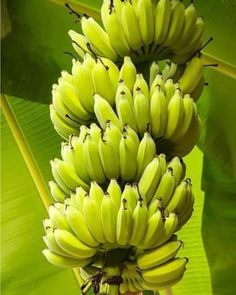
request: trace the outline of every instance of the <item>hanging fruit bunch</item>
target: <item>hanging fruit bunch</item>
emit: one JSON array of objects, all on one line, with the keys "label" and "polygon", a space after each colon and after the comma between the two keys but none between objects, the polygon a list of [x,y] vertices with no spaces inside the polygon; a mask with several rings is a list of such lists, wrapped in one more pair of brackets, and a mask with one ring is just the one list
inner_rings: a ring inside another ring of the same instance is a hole
[{"label": "hanging fruit bunch", "polygon": [[48,183],[55,202],[49,209],[49,219],[44,220],[45,235],[44,240],[47,247],[43,252],[48,261],[57,266],[73,268],[78,268],[80,275],[81,291],[84,295],[92,289],[95,294],[116,294],[146,290],[159,290],[177,284],[183,277],[188,259],[179,257],[178,253],[182,245],[176,234],[186,223],[192,215],[194,200],[191,180],[185,176],[186,168],[182,158],[192,150],[199,137],[201,126],[196,103],[204,88],[203,65],[201,58],[202,38],[204,27],[203,18],[199,17],[193,3],[186,7],[178,0],[104,0],[101,10],[102,27],[91,17],[79,14],[66,5],[71,14],[75,14],[81,23],[83,34],[69,31],[73,46],[78,54],[78,58],[73,59],[71,74],[63,70],[57,83],[52,86],[52,103],[50,107],[50,116],[55,129],[64,140],[61,147],[61,159],[51,160],[52,173],[55,180]]}]

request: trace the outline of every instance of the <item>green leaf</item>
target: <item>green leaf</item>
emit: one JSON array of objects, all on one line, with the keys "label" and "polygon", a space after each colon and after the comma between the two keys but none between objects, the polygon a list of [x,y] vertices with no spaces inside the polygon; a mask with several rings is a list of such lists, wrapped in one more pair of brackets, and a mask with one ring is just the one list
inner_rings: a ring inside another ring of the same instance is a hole
[{"label": "green leaf", "polygon": [[[49,264],[41,253],[42,249],[45,247],[42,238],[44,232],[42,226],[42,219],[47,217],[46,211],[40,198],[39,191],[34,184],[44,186],[51,177],[50,167],[48,162],[51,157],[59,153],[59,139],[55,133],[49,119],[48,108],[49,107],[13,98],[9,100],[11,110],[13,115],[17,117],[17,123],[21,133],[17,136],[23,136],[23,140],[18,147],[12,132],[15,132],[12,127],[12,118],[6,112],[6,107],[2,98],[2,108],[5,116],[2,116],[1,132],[2,140],[1,150],[2,160],[2,197],[1,201],[2,211],[2,238],[1,242],[2,246],[2,294],[7,295],[30,294],[62,294],[77,294],[79,288],[72,271],[65,269],[55,267]],[[38,166],[38,173],[44,176],[40,185],[38,178],[35,182],[35,176],[33,170],[29,170],[30,159],[25,156],[25,151],[21,154],[24,142],[28,147],[28,156],[33,158],[33,162]],[[5,119],[11,120],[11,130]]]}]

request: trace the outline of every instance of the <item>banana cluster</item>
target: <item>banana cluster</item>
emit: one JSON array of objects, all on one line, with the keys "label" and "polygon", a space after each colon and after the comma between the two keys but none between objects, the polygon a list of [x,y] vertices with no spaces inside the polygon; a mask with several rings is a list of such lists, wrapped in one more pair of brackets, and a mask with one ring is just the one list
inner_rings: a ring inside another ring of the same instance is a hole
[{"label": "banana cluster", "polygon": [[164,152],[172,156],[176,155],[183,156],[190,152],[198,138],[201,125],[195,102],[191,97],[192,94],[197,99],[204,85],[204,80],[202,75],[203,65],[200,57],[194,57],[184,68],[173,65],[167,66],[161,71],[158,65],[154,63],[150,68],[150,86],[146,81],[142,74],[138,74],[134,65],[129,57],[125,57],[124,62],[120,70],[113,62],[103,58],[102,62],[87,55],[83,64],[73,61],[72,74],[63,72],[58,84],[53,86],[53,103],[50,107],[50,114],[56,131],[67,140],[70,134],[80,135],[80,124],[88,125],[92,121],[98,122],[104,130],[109,120],[120,129],[127,124],[142,137],[147,130],[158,144],[158,152]]},{"label": "banana cluster", "polygon": [[86,15],[80,15],[73,11],[78,17],[81,23],[83,34],[79,34],[71,30],[69,34],[73,42],[73,47],[82,58],[88,52],[99,56],[106,57],[116,62],[121,60],[125,56],[130,56],[137,63],[155,60],[172,59],[175,63],[182,64],[189,60],[194,53],[201,50],[204,27],[204,20],[198,15],[193,2],[186,8],[180,0],[161,0],[157,1],[147,0],[113,0],[104,0],[101,9],[101,15],[103,27],[98,24],[93,18]]},{"label": "banana cluster", "polygon": [[[122,190],[115,178],[111,180],[105,192],[95,181],[92,182],[88,193],[80,187],[66,199],[64,203],[55,203],[49,207],[49,219],[44,220],[44,226],[46,234],[43,238],[47,248],[42,252],[49,262],[59,267],[80,267],[84,274],[83,268],[93,268],[93,265],[100,265],[105,275],[106,273],[103,268],[107,263],[107,256],[114,255],[116,250],[121,251],[121,259],[125,259],[122,272],[117,274],[111,273],[117,289],[120,284],[120,292],[131,291],[160,289],[175,284],[182,278],[187,260],[183,258],[174,258],[182,244],[174,235],[191,216],[193,209],[193,197],[190,179],[181,180],[183,176],[176,161],[170,162],[166,171],[160,179],[159,184],[153,197],[149,201],[141,191],[142,184],[126,184]],[[92,285],[91,281],[96,277],[90,274],[83,282],[81,288],[85,294]],[[172,166],[175,173],[170,173],[174,180],[172,195],[168,186],[170,184],[166,178]],[[106,285],[107,290],[106,294],[110,294],[111,282]],[[144,173],[141,181],[147,180],[149,175]],[[101,274],[100,279],[107,280],[107,276]],[[104,284],[99,282],[99,288],[105,288]],[[164,196],[163,200],[157,197],[160,193]],[[167,201],[167,192],[169,196]]]},{"label": "banana cluster", "polygon": [[139,138],[132,128],[127,125],[123,127],[122,131],[110,122],[107,122],[104,130],[100,128],[93,122],[89,128],[81,125],[79,137],[71,135],[69,143],[63,143],[61,150],[62,160],[58,159],[51,160],[52,173],[56,182],[50,182],[51,191],[53,196],[56,201],[63,202],[66,195],[80,187],[87,191],[89,190],[90,182],[95,181],[101,184],[106,184],[108,180],[113,178],[117,179],[119,178],[125,181],[138,181],[147,165],[152,161],[156,153],[156,146],[154,141],[147,131],[140,141]]}]

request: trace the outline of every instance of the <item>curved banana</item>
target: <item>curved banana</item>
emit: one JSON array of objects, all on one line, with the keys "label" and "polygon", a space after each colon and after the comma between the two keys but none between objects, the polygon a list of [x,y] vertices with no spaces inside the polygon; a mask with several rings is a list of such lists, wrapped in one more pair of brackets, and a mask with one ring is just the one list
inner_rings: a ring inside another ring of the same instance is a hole
[{"label": "curved banana", "polygon": [[176,183],[175,181],[175,186],[177,186],[183,179],[185,175],[185,165],[182,159],[176,156],[168,163],[167,168],[167,169],[170,168],[172,169],[173,176],[175,177]]},{"label": "curved banana", "polygon": [[54,200],[58,202],[62,202],[66,199],[67,195],[65,193],[60,187],[58,184],[53,181],[49,181],[49,185],[51,194]]},{"label": "curved banana", "polygon": [[124,81],[126,86],[131,90],[129,91],[133,91],[134,84],[136,80],[136,76],[137,72],[136,68],[131,59],[129,56],[125,56],[124,59],[124,61],[120,69],[119,79]]},{"label": "curved banana", "polygon": [[157,248],[149,250],[146,250],[144,253],[137,257],[137,264],[140,269],[147,269],[155,267],[161,265],[166,262],[175,257],[177,253],[182,246],[184,244],[180,241],[179,240],[175,241],[171,241]]}]

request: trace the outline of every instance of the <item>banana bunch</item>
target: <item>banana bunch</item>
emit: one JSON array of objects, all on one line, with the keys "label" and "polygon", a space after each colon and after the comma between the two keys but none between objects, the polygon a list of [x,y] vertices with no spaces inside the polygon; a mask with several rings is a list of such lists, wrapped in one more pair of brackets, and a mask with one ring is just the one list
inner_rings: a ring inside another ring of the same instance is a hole
[{"label": "banana bunch", "polygon": [[55,182],[49,182],[52,195],[55,200],[61,202],[69,195],[71,191],[75,191],[78,186],[81,190],[88,191],[91,181],[95,181],[102,184],[113,178],[116,179],[120,178],[125,181],[139,180],[145,168],[152,160],[156,153],[156,146],[154,141],[147,131],[140,141],[134,130],[127,125],[121,130],[115,125],[111,121],[107,121],[104,129],[99,128],[95,123],[91,123],[90,128],[81,125],[79,136],[71,136],[69,142],[62,143],[61,151],[62,159],[55,159],[50,162]]},{"label": "banana bunch", "polygon": [[95,59],[87,53],[82,63],[77,60],[73,59],[73,62],[71,74],[65,71],[62,71],[61,76],[58,80],[58,84],[54,84],[52,87],[52,103],[50,106],[50,116],[56,130],[61,136],[67,140],[70,134],[79,135],[79,127],[82,125],[87,125],[95,120],[94,111],[94,93],[101,95],[112,107],[115,102],[115,95],[118,84],[119,76],[119,69],[111,60],[104,58]]},{"label": "banana bunch", "polygon": [[69,35],[72,40],[73,46],[77,53],[83,58],[86,53],[88,53],[108,58],[115,62],[119,61],[125,56],[130,56],[137,63],[154,60],[173,59],[174,63],[183,64],[195,53],[201,50],[204,27],[204,20],[199,16],[193,3],[186,8],[180,0],[161,0],[157,1],[147,0],[124,1],[120,0],[104,0],[101,9],[101,15],[103,27],[92,18],[86,15],[80,15],[70,8],[71,12],[76,14],[81,24],[83,34],[76,33],[75,31],[69,31]]},{"label": "banana bunch", "polygon": [[[193,197],[191,181],[189,179],[183,180],[184,174],[184,168],[177,157],[165,165],[163,156],[159,156],[152,161],[146,168],[139,183],[125,184],[123,190],[115,179],[111,180],[105,192],[97,182],[92,181],[88,193],[81,187],[77,188],[75,193],[71,193],[69,198],[65,199],[64,203],[56,203],[50,206],[49,211],[49,215],[50,219],[44,221],[44,225],[46,232],[44,240],[48,248],[44,254],[49,261],[57,265],[66,266],[68,261],[68,267],[78,258],[78,264],[82,266],[88,262],[89,263],[95,254],[100,251],[108,252],[112,249],[121,248],[128,249],[135,246],[138,250],[152,249],[158,247],[166,243],[172,236],[177,231],[185,224],[192,214],[193,209]],[[154,169],[156,165],[160,168]]]}]

